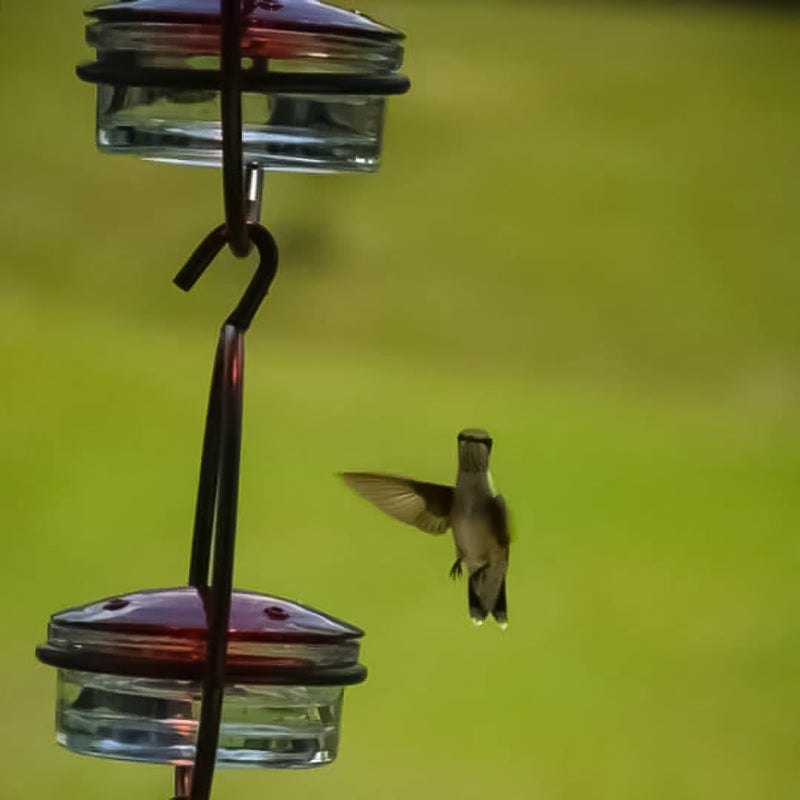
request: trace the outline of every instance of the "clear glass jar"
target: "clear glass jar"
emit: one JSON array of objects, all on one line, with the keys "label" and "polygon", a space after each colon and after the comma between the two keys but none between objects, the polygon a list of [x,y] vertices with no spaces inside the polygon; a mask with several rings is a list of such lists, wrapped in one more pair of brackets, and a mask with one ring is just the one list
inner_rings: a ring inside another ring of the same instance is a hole
[{"label": "clear glass jar", "polygon": [[[258,3],[248,11],[242,41],[242,105],[244,160],[269,169],[300,172],[375,171],[380,163],[386,95],[406,91],[409,82],[397,73],[403,60],[402,35],[361,15],[311,0],[292,0],[280,3]],[[149,159],[187,164],[220,166],[221,160],[219,69],[219,0],[136,0],[104,6],[89,12],[95,20],[87,26],[87,40],[97,53],[97,62],[79,67],[79,76],[97,83],[97,145],[104,152],[133,154]]]},{"label": "clear glass jar", "polygon": [[[202,696],[207,626],[203,595],[192,587],[137,592],[62,611],[50,617],[47,642],[36,650],[39,659],[57,668],[56,741],[73,752],[116,759],[187,766],[194,762]],[[217,764],[222,767],[308,768],[330,763],[337,756],[344,686],[363,681],[367,671],[358,662],[362,630],[297,602],[250,592],[234,591],[232,595]]]},{"label": "clear glass jar", "polygon": [[[59,669],[57,682],[56,737],[60,744],[73,752],[122,760],[190,766],[194,761],[201,699],[201,682],[150,679]],[[309,768],[331,763],[337,756],[343,694],[342,686],[283,686],[234,684],[225,689],[217,754],[217,767]]]}]

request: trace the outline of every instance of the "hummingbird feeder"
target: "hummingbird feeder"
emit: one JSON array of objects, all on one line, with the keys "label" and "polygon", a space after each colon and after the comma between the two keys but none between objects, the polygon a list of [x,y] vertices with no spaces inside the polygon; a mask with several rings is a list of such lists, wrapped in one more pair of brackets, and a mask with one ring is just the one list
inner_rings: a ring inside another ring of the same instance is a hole
[{"label": "hummingbird feeder", "polygon": [[[410,82],[397,72],[403,60],[402,35],[355,12],[350,12],[313,0],[241,0],[244,25],[237,43],[241,67],[237,75],[242,97],[242,136],[244,160],[274,170],[309,172],[374,171],[379,166],[386,96],[407,91]],[[223,80],[225,51],[220,39],[220,0],[134,0],[101,6],[88,13],[93,20],[87,28],[87,42],[97,50],[97,61],[78,68],[80,78],[97,84],[97,144],[102,151],[184,163],[219,165],[222,157]]]},{"label": "hummingbird feeder", "polygon": [[175,766],[175,800],[208,800],[215,766],[304,768],[330,763],[337,755],[344,686],[364,681],[366,669],[358,663],[360,629],[293,601],[232,588],[237,513],[243,396],[244,336],[277,271],[278,253],[273,237],[259,221],[263,170],[306,172],[372,172],[379,167],[386,96],[407,91],[409,80],[397,72],[402,62],[402,34],[364,17],[315,0],[121,0],[88,11],[87,39],[96,49],[96,61],[78,67],[79,78],[97,84],[97,146],[102,152],[135,154],[151,160],[222,167],[226,219],[206,236],[174,279],[187,292],[226,244],[240,258],[256,247],[260,263],[242,298],[221,327],[214,363],[202,451],[187,587],[132,592],[58,612],[51,617],[47,641],[36,650],[40,660],[57,668],[56,740],[75,753]]},{"label": "hummingbird feeder", "polygon": [[[58,741],[73,752],[141,762],[191,765],[201,703],[206,639],[206,614],[201,593],[193,587],[138,592],[59,612],[50,619],[48,642],[37,650],[40,659],[58,668],[56,723]],[[366,670],[358,664],[361,630],[291,601],[250,592],[232,592],[225,674],[226,690],[216,759],[219,766],[302,767],[328,763],[336,757],[344,685],[362,681]]]}]

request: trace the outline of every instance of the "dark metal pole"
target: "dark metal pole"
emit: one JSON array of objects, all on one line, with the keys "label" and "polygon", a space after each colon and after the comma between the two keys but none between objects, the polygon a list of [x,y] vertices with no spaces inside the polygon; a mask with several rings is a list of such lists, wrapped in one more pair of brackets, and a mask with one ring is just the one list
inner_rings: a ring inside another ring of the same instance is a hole
[{"label": "dark metal pole", "polygon": [[191,785],[193,770],[192,766],[186,765],[176,765],[174,775],[174,796],[173,800],[189,800],[190,789]]},{"label": "dark metal pole", "polygon": [[218,395],[218,463],[216,517],[212,579],[204,597],[208,629],[205,673],[202,685],[202,696],[190,800],[205,800],[209,797],[215,766],[225,682],[225,662],[228,634],[238,500],[242,418],[244,349],[243,333],[227,322],[220,333],[216,363],[221,363],[222,370],[216,371],[211,396]]},{"label": "dark metal pole", "polygon": [[[176,774],[176,786],[180,776],[184,790],[191,783],[187,797],[191,800],[209,800],[216,759],[225,683],[225,666],[232,587],[239,481],[243,401],[244,334],[268,291],[277,271],[278,251],[271,234],[260,224],[253,222],[247,224],[248,237],[257,247],[260,257],[259,266],[239,302],[221,328],[214,363],[205,428],[188,583],[200,592],[205,607],[207,623],[207,644],[194,767],[189,773]],[[227,226],[218,226],[197,247],[174,280],[177,286],[188,291],[227,242]]]},{"label": "dark metal pole", "polygon": [[197,588],[203,598],[207,622],[206,658],[194,764],[188,771],[175,772],[176,794],[181,791],[192,800],[209,800],[216,760],[225,684],[225,666],[232,587],[239,481],[243,396],[244,336],[277,271],[278,250],[271,235],[258,221],[261,213],[262,173],[258,163],[248,164],[246,196],[244,182],[241,104],[241,49],[242,15],[241,0],[221,0],[221,107],[223,184],[226,221],[203,240],[174,280],[178,286],[188,291],[226,243],[236,257],[245,257],[255,242],[261,256],[259,267],[236,308],[229,316],[221,330],[214,363],[204,437],[188,583]]},{"label": "dark metal pole", "polygon": [[236,257],[245,257],[251,248],[247,231],[244,194],[241,93],[241,47],[242,17],[241,0],[221,0],[221,39],[220,62],[222,83],[221,88],[222,160],[225,209],[228,244]]}]

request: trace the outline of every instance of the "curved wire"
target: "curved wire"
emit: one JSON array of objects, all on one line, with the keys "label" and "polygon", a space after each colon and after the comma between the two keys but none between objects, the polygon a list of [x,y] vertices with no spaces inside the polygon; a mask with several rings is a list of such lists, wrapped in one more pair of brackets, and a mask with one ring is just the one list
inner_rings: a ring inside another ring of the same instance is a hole
[{"label": "curved wire", "polygon": [[278,249],[275,240],[266,228],[257,222],[249,222],[246,227],[250,238],[257,248],[260,258],[259,265],[254,276],[236,307],[227,318],[226,323],[234,326],[241,331],[245,331],[249,328],[254,316],[268,292],[277,271],[278,261]]},{"label": "curved wire", "polygon": [[[278,249],[274,239],[267,229],[258,222],[250,222],[245,225],[248,237],[256,246],[260,259],[256,272],[238,304],[225,321],[242,331],[246,331],[268,291],[277,271],[278,257]],[[229,240],[226,225],[220,225],[210,232],[192,253],[184,266],[174,278],[174,283],[185,291],[189,291]]]}]

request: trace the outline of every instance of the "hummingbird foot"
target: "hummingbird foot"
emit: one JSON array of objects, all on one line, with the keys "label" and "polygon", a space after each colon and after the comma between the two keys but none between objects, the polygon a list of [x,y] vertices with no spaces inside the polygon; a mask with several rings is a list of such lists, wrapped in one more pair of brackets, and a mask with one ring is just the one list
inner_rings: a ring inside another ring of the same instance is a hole
[{"label": "hummingbird foot", "polygon": [[449,573],[451,579],[455,580],[461,577],[463,573],[461,564],[461,560],[460,558],[455,561]]}]

